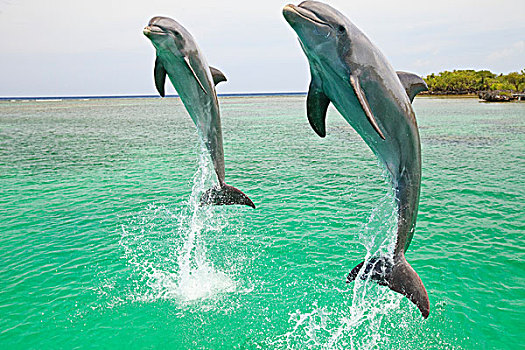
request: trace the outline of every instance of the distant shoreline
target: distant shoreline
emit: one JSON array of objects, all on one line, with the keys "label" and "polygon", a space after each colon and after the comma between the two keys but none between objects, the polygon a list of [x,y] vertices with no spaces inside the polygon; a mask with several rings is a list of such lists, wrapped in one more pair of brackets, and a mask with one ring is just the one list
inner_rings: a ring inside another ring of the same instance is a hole
[{"label": "distant shoreline", "polygon": [[422,92],[423,93],[419,93],[416,97],[427,98],[452,99],[473,98],[478,98],[478,95],[473,93],[463,94],[438,94],[434,93]]},{"label": "distant shoreline", "polygon": [[[158,95],[95,95],[91,96],[34,96],[12,97],[0,97],[0,101],[19,100],[73,100],[96,99],[118,99],[141,98],[162,98]],[[307,92],[276,92],[274,93],[230,93],[218,94],[218,97],[245,97],[268,96],[300,96],[307,95]],[[166,95],[166,98],[179,98],[179,95]]]},{"label": "distant shoreline", "polygon": [[[91,96],[35,96],[13,97],[0,97],[0,102],[19,101],[46,101],[51,102],[55,101],[72,100],[110,99],[133,99],[162,98],[158,95],[115,95],[111,96],[105,95],[98,96],[95,95]],[[218,98],[239,97],[254,97],[277,96],[306,96],[308,92],[277,92],[275,93],[230,93],[218,94]],[[472,93],[466,94],[445,94],[424,92],[417,95],[416,98],[457,99],[479,98],[477,94]],[[165,98],[179,98],[179,95],[166,95]]]},{"label": "distant shoreline", "polygon": [[[156,98],[162,98],[158,95],[119,95],[111,96],[104,95],[100,96],[51,96],[19,97],[0,97],[0,101],[46,101],[77,100],[106,99],[115,99]],[[239,97],[253,97],[276,96],[306,96],[308,92],[278,92],[276,93],[232,93],[218,94],[218,98]],[[435,98],[442,99],[477,98],[477,95],[473,94],[457,95],[433,94],[418,94],[416,98]],[[168,95],[164,98],[179,98],[179,95]]]}]

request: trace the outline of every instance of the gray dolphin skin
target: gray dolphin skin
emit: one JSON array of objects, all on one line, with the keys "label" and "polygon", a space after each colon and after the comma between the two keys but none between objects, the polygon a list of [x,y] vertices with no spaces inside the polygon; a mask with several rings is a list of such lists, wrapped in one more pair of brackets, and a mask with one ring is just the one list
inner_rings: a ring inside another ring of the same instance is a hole
[{"label": "gray dolphin skin", "polygon": [[426,85],[422,79],[414,74],[402,72],[397,74],[383,55],[357,27],[342,14],[330,6],[316,1],[306,1],[297,6],[287,5],[283,10],[284,17],[298,35],[300,43],[310,65],[311,81],[307,98],[307,115],[312,128],[321,138],[326,135],[325,119],[330,101],[345,119],[359,134],[387,169],[395,194],[398,216],[396,245],[392,256],[378,256],[358,265],[348,274],[347,283],[359,276],[364,279],[369,278],[405,296],[417,306],[424,318],[428,317],[430,308],[428,296],[421,279],[405,259],[405,253],[411,242],[415,227],[419,201],[421,178],[421,152],[419,133],[411,102],[417,93],[426,89]]},{"label": "gray dolphin skin", "polygon": [[223,144],[219,106],[215,88],[216,84],[222,81],[226,81],[224,74],[217,69],[209,66],[191,34],[182,26],[171,18],[157,16],[152,18],[144,29],[143,32],[151,41],[156,50],[156,59],[154,71],[155,84],[160,96],[165,96],[165,81],[167,75],[178,93],[187,111],[196,125],[199,134],[210,154],[218,180],[217,186],[206,191],[201,198],[201,204],[227,205],[240,204],[255,208],[254,203],[240,190],[225,183],[225,170]]}]

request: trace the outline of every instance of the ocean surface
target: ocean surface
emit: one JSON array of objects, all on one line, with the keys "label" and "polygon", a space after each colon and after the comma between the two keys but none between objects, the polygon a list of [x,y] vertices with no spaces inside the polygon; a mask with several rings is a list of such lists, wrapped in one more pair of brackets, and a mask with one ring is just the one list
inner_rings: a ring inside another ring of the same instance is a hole
[{"label": "ocean surface", "polygon": [[345,284],[346,274],[365,258],[392,248],[396,222],[390,186],[373,153],[335,110],[329,109],[326,138],[320,139],[311,129],[305,117],[305,96],[220,97],[224,140],[227,183],[244,191],[258,207],[254,210],[248,207],[198,207],[198,196],[215,181],[213,170],[201,147],[195,127],[178,98],[0,101],[0,348],[5,349],[63,349],[84,348],[159,349],[517,349],[525,347],[525,103],[489,104],[473,99],[416,98],[414,102],[422,141],[423,171],[420,208],[416,232],[406,257],[424,282],[430,298],[430,317],[424,321],[416,307],[400,295],[367,280]]}]

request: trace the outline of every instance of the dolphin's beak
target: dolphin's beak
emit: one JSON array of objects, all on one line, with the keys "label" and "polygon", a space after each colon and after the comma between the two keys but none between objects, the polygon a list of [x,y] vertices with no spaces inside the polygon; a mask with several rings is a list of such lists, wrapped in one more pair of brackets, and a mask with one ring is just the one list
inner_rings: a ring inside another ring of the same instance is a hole
[{"label": "dolphin's beak", "polygon": [[293,27],[299,23],[302,16],[301,16],[299,11],[297,10],[297,6],[296,6],[292,4],[289,4],[284,7],[282,12],[285,19],[289,24]]},{"label": "dolphin's beak", "polygon": [[161,35],[166,35],[166,34],[163,30],[158,27],[154,25],[147,25],[143,30],[144,35],[145,35],[148,37],[156,36]]},{"label": "dolphin's beak", "polygon": [[295,5],[291,4],[287,4],[283,9],[283,15],[287,21],[289,21],[294,17],[292,16],[297,15],[297,11],[295,9]]},{"label": "dolphin's beak", "polygon": [[283,9],[283,12],[292,11],[294,11],[295,5],[291,4],[287,4]]},{"label": "dolphin's beak", "polygon": [[325,21],[320,18],[312,11],[307,8],[299,6],[296,6],[292,4],[287,4],[283,9],[283,15],[287,21],[291,24],[294,19],[301,18],[304,20],[326,26],[329,25]]}]

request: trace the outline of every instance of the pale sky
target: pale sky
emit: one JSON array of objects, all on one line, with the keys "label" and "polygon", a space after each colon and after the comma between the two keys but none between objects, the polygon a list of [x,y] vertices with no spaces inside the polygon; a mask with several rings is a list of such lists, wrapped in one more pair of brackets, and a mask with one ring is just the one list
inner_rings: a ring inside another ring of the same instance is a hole
[{"label": "pale sky", "polygon": [[[306,91],[309,83],[309,74],[307,61],[299,46],[295,33],[282,17],[282,7],[291,1],[269,0],[144,0],[140,1],[88,0],[0,0],[0,96],[64,96],[156,94],[153,80],[154,48],[141,31],[152,16],[161,15],[173,18],[193,34],[209,63],[223,71],[229,82],[219,84],[217,93],[268,92],[291,92]],[[487,69],[499,74],[525,69],[525,0],[450,0],[432,1],[326,0],[354,23],[382,50],[395,69],[409,71],[422,75],[452,69]],[[175,93],[171,85],[166,93]]]}]

